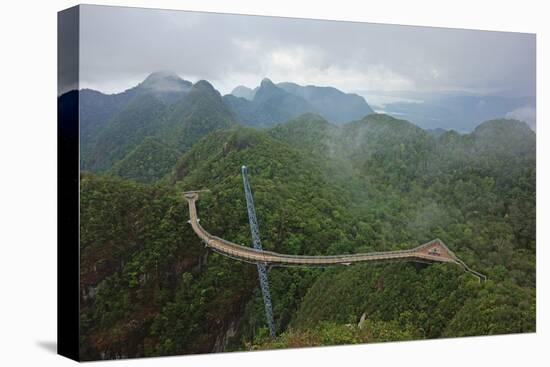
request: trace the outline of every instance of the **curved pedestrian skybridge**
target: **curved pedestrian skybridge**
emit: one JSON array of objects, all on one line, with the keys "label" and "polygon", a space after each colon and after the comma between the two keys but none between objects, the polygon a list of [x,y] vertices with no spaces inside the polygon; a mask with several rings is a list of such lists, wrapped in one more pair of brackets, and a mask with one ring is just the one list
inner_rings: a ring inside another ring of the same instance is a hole
[{"label": "curved pedestrian skybridge", "polygon": [[456,264],[481,280],[486,280],[486,276],[471,269],[461,260],[438,238],[411,249],[405,250],[388,251],[338,255],[316,256],[282,254],[270,251],[259,250],[234,243],[210,234],[200,225],[196,205],[200,191],[190,191],[182,193],[189,206],[190,223],[194,231],[206,246],[221,254],[237,260],[259,264],[289,266],[310,266],[345,265],[373,261],[411,261],[429,263],[439,262]]}]

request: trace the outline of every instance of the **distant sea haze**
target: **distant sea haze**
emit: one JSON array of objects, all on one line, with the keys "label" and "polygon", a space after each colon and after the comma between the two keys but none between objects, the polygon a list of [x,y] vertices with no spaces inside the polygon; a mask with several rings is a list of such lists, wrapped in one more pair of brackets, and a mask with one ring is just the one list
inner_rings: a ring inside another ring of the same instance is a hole
[{"label": "distant sea haze", "polygon": [[470,132],[482,122],[490,119],[505,118],[517,119],[528,124],[532,130],[536,130],[536,97],[514,97],[495,95],[478,95],[462,92],[436,92],[424,93],[403,91],[399,92],[360,91],[359,94],[365,96],[372,108],[378,113],[384,113],[413,122],[420,127],[427,129],[441,128],[447,130],[455,130],[462,133]]}]

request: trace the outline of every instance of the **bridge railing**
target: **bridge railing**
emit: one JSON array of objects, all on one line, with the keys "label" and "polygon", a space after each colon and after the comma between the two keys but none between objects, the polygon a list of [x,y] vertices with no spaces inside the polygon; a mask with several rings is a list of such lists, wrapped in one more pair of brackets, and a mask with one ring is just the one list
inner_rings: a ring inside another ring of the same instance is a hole
[{"label": "bridge railing", "polygon": [[313,261],[318,260],[321,262],[324,260],[337,260],[349,258],[351,260],[358,258],[374,258],[387,256],[388,257],[395,258],[408,255],[415,254],[415,250],[413,249],[389,251],[384,251],[364,253],[333,255],[320,255],[316,256],[310,255],[305,255],[283,254],[265,250],[258,250],[254,248],[243,246],[213,235],[211,234],[202,227],[198,221],[194,223],[206,239],[207,237],[207,242],[216,241],[223,244],[226,248],[218,250],[221,252],[226,252],[229,254],[240,257],[246,253],[251,255],[255,258],[261,257],[270,258],[275,261],[278,259],[282,261],[286,259],[299,260],[306,260]]},{"label": "bridge railing", "polygon": [[[407,258],[425,261],[451,262],[460,265],[463,269],[479,278],[479,280],[486,280],[486,276],[471,269],[461,260],[438,238],[412,249],[351,254],[318,256],[283,254],[270,251],[261,250],[237,244],[211,234],[202,227],[198,220],[195,203],[197,196],[186,197],[189,203],[190,217],[192,226],[202,240],[210,247],[220,253],[225,254],[236,259],[258,263],[258,262],[288,265],[318,264],[322,265],[335,264],[343,264],[360,261]],[[432,255],[421,252],[421,249],[438,242],[449,253],[449,257]]]}]

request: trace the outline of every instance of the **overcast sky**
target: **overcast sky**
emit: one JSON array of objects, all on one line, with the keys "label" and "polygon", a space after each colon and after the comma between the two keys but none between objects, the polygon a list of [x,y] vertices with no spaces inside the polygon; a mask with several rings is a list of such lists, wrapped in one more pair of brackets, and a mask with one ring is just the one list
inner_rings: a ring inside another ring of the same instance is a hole
[{"label": "overcast sky", "polygon": [[153,71],[170,70],[191,81],[206,79],[225,95],[238,85],[256,87],[264,76],[276,82],[291,81],[301,84],[331,85],[347,92],[366,91],[463,91],[482,94],[504,94],[514,96],[535,96],[535,35],[529,34],[479,31],[281,18],[96,6],[83,6],[81,16],[80,74],[82,86],[110,93],[122,91],[137,84]]}]

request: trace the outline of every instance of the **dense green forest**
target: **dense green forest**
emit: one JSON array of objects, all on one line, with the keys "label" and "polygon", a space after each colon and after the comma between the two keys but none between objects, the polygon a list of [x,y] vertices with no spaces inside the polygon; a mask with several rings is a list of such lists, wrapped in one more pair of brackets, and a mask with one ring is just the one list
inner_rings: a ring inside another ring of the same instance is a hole
[{"label": "dense green forest", "polygon": [[[84,158],[81,180],[81,358],[87,359],[149,356],[404,340],[535,331],[535,134],[522,122],[511,120],[487,120],[468,135],[450,131],[434,135],[406,121],[377,113],[337,127],[316,114],[306,114],[266,129],[243,128],[226,109],[211,85],[201,84],[187,92],[194,97],[169,104],[144,96],[135,109],[114,115],[110,123],[104,124]],[[439,237],[466,263],[489,277],[484,284],[454,265],[404,263],[366,264],[347,267],[301,268],[270,267],[269,277],[277,334],[274,340],[268,336],[255,266],[216,254],[204,247],[187,223],[189,212],[181,191],[209,188],[197,202],[201,223],[209,232],[237,243],[251,243],[240,166],[247,164],[264,248],[282,253],[324,255],[410,248]],[[127,125],[138,119],[140,128],[130,135]],[[138,112],[148,103],[147,114]]]}]

